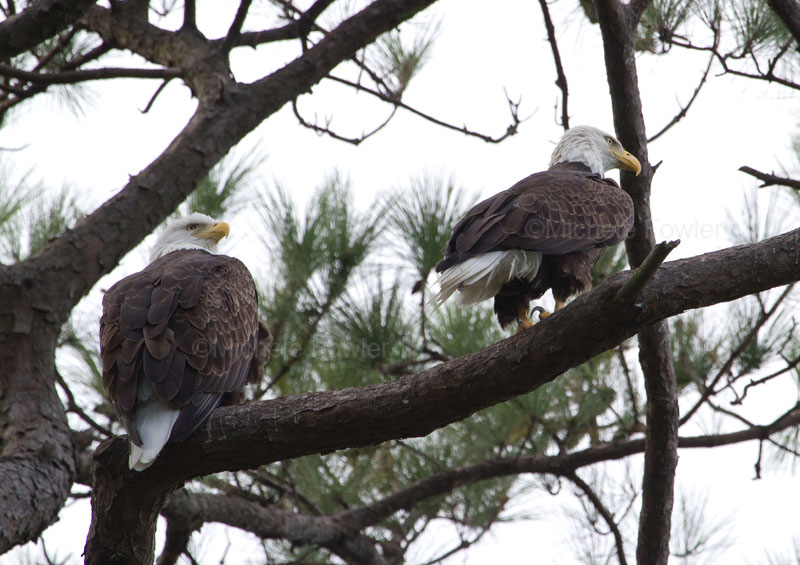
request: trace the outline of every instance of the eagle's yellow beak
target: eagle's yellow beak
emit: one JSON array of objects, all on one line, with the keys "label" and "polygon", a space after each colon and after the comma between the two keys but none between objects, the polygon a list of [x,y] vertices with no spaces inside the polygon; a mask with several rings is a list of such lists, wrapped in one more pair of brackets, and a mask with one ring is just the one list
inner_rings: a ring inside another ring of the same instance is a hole
[{"label": "eagle's yellow beak", "polygon": [[612,153],[616,156],[620,164],[620,169],[633,171],[637,177],[641,171],[641,165],[638,159],[629,152],[623,149],[620,151],[611,148]]},{"label": "eagle's yellow beak", "polygon": [[202,231],[196,233],[196,236],[201,238],[212,239],[216,242],[219,242],[223,237],[227,237],[230,232],[230,228],[228,222],[219,222],[214,224],[213,224],[208,228]]}]

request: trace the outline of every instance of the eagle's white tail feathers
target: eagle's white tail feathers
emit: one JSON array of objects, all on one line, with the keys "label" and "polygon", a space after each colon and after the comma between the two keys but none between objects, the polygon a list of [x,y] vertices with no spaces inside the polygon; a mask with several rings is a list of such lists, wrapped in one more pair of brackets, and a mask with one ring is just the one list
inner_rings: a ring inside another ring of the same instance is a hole
[{"label": "eagle's white tail feathers", "polygon": [[140,472],[150,466],[159,454],[170,437],[173,427],[181,411],[175,405],[154,396],[150,383],[146,381],[140,388],[137,395],[138,405],[134,419],[134,423],[142,441],[142,448],[131,442],[131,449],[129,459],[129,468]]},{"label": "eagle's white tail feathers", "polygon": [[433,300],[438,308],[457,291],[456,303],[462,307],[495,297],[506,282],[514,278],[533,279],[538,272],[541,262],[541,253],[532,251],[518,250],[509,250],[484,253],[457,264],[441,273],[437,281],[439,289]]}]

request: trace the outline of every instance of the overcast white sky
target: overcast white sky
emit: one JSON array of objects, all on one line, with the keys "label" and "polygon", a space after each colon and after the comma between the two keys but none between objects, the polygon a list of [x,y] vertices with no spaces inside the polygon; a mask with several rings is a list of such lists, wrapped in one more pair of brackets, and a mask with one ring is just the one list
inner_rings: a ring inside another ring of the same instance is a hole
[{"label": "overcast white sky", "polygon": [[[253,150],[267,157],[263,169],[264,183],[281,182],[301,202],[335,168],[349,176],[359,201],[366,207],[379,192],[402,186],[412,176],[431,171],[453,176],[464,187],[486,197],[547,166],[553,144],[563,132],[555,121],[559,92],[554,85],[555,73],[538,3],[530,0],[441,0],[425,17],[441,19],[441,32],[428,65],[407,91],[406,102],[436,117],[499,136],[510,122],[504,92],[522,100],[520,115],[529,117],[516,136],[497,146],[439,128],[402,111],[385,130],[357,148],[319,136],[299,126],[289,107],[267,120],[234,150],[239,156]],[[744,194],[756,183],[736,170],[746,164],[766,171],[794,163],[789,150],[790,135],[799,123],[797,97],[784,89],[713,75],[686,119],[649,148],[651,164],[663,161],[653,183],[652,205],[657,239],[682,239],[672,259],[725,248],[725,223],[729,211],[738,217]],[[87,208],[100,204],[161,153],[181,129],[196,106],[185,87],[171,83],[147,115],[140,114],[157,86],[156,82],[118,80],[92,86],[96,102],[78,117],[52,99],[43,99],[16,116],[12,124],[0,130],[0,147],[26,147],[5,157],[18,173],[33,168],[35,177],[54,189],[68,183],[85,195]],[[695,499],[707,496],[710,516],[730,517],[732,549],[723,556],[726,563],[754,563],[765,560],[765,550],[790,552],[792,535],[798,535],[796,515],[785,514],[800,501],[797,477],[771,466],[761,481],[752,481],[758,446],[754,443],[711,451],[681,451],[677,491]],[[498,526],[475,548],[451,563],[571,563],[575,556],[574,528],[560,508],[571,497],[565,493],[557,498],[537,494],[514,502],[510,513],[524,512],[541,519]],[[569,104],[572,125],[587,124],[614,131],[599,32],[575,11],[578,2],[559,1],[552,6],[571,94]],[[689,98],[706,64],[703,55],[675,52],[665,57],[639,56],[638,69],[648,132],[657,132]],[[323,84],[299,100],[302,109],[334,117],[333,126],[357,136],[387,111],[363,94],[354,94],[337,85]],[[89,521],[88,501],[64,510],[64,519],[48,532],[49,548],[79,563]],[[788,383],[757,393],[750,417],[762,424],[797,401],[797,388]],[[250,80],[281,64],[270,48],[240,52],[233,70],[239,80]],[[228,249],[257,270],[264,259],[248,249],[247,230],[234,227]],[[424,560],[453,541],[439,537],[408,558],[411,563]],[[220,35],[230,20],[218,15],[205,21],[208,35]],[[704,418],[701,426],[683,430],[684,434],[708,432],[713,420]],[[19,557],[13,553],[0,558],[0,564],[18,563]],[[132,253],[132,270],[144,257]],[[216,550],[210,546],[206,554],[211,562]],[[634,478],[641,462],[633,458]]]}]

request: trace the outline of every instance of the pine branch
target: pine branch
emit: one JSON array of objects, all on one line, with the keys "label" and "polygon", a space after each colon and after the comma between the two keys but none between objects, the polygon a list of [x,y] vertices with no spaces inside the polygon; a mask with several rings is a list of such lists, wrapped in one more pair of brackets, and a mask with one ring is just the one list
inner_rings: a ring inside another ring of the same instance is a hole
[{"label": "pine branch", "polygon": [[585,495],[606,523],[613,535],[617,553],[618,561],[620,565],[627,565],[627,561],[624,549],[624,542],[616,520],[614,516],[601,500],[598,494],[594,492],[590,485],[574,473],[567,474],[566,478],[575,484]]},{"label": "pine branch", "polygon": [[[565,307],[553,324],[540,324],[529,330],[469,355],[446,362],[412,376],[377,385],[284,397],[218,410],[199,432],[181,444],[169,444],[153,466],[143,473],[127,471],[127,441],[118,438],[103,443],[96,454],[93,524],[87,546],[87,563],[103,561],[102,547],[152,548],[153,525],[125,517],[156,514],[168,493],[189,478],[212,473],[257,467],[275,461],[345,448],[370,445],[388,440],[423,435],[482,409],[532,390],[617,344],[656,322],[690,309],[727,301],[800,279],[799,229],[765,241],[664,264],[642,292],[641,307],[614,304],[611,299],[628,278],[628,273],[618,274]],[[585,320],[603,320],[601,331]],[[568,342],[558,337],[569,334]],[[757,433],[768,433],[767,427]]]},{"label": "pine branch", "polygon": [[[361,531],[377,526],[396,512],[410,509],[426,499],[444,495],[459,487],[493,479],[524,474],[546,474],[572,479],[578,469],[604,462],[622,459],[644,451],[645,442],[642,438],[600,444],[579,451],[552,456],[532,455],[493,459],[457,468],[443,469],[376,502],[363,506],[326,515],[317,514],[312,516],[287,511],[275,506],[226,494],[189,493],[183,490],[172,493],[161,512],[170,519],[190,515],[198,521],[192,526],[198,529],[203,522],[220,522],[270,539],[281,538],[296,544],[308,543],[309,539],[322,540],[323,545],[338,535],[351,540]],[[796,406],[769,424],[759,425],[746,422],[746,429],[730,433],[683,437],[678,440],[681,448],[702,449],[751,441],[768,439],[772,434],[800,425],[800,407]],[[364,537],[363,540],[375,544],[374,540]],[[339,529],[332,531],[331,525]]]}]

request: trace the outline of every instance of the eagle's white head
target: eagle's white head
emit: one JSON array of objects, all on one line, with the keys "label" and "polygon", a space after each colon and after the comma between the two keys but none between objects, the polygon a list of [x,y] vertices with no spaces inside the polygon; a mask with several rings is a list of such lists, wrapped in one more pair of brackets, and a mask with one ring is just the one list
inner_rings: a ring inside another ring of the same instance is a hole
[{"label": "eagle's white head", "polygon": [[637,176],[641,171],[641,165],[637,158],[623,148],[620,142],[613,136],[597,128],[589,126],[576,126],[571,128],[561,137],[552,154],[550,162],[550,167],[563,162],[579,162],[585,164],[596,174],[603,175],[606,171],[616,168],[633,171]]},{"label": "eagle's white head", "polygon": [[170,223],[158,237],[150,255],[151,262],[173,251],[184,249],[202,249],[213,253],[216,252],[217,244],[222,238],[229,235],[230,229],[228,223],[218,221],[204,214],[194,213]]}]

